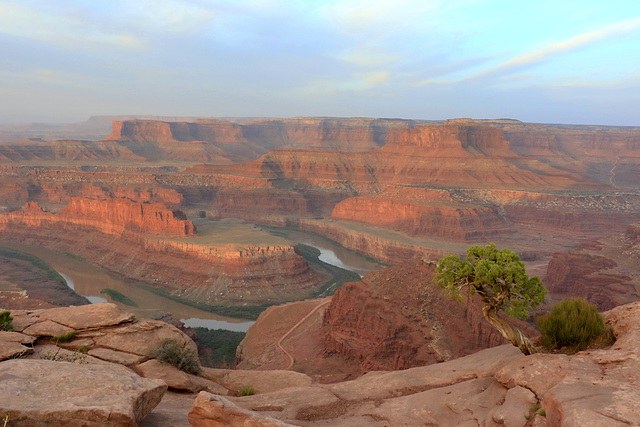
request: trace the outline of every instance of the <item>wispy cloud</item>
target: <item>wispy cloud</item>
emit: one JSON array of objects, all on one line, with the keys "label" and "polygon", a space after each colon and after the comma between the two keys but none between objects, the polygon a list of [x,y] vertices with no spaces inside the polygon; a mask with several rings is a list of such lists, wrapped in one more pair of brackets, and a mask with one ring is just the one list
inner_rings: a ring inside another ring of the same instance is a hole
[{"label": "wispy cloud", "polygon": [[565,54],[573,51],[593,45],[604,40],[625,35],[640,30],[640,18],[634,18],[616,22],[602,29],[578,35],[570,39],[555,43],[533,52],[522,55],[506,61],[496,66],[488,68],[459,79],[431,79],[420,81],[415,84],[420,86],[435,84],[454,84],[469,81],[499,77],[514,73],[549,60],[559,55]]},{"label": "wispy cloud", "polygon": [[77,47],[89,43],[96,43],[110,45],[130,49],[138,49],[144,46],[146,41],[142,38],[130,32],[120,31],[116,28],[107,28],[95,25],[95,22],[78,13],[66,11],[45,10],[41,8],[31,8],[12,2],[0,1],[0,32],[7,34],[64,46]]}]

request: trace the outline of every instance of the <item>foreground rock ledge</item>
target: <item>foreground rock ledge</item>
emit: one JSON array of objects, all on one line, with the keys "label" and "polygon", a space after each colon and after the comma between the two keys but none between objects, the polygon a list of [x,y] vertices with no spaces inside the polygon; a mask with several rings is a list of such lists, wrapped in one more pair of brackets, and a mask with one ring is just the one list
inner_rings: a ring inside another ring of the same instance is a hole
[{"label": "foreground rock ledge", "polygon": [[9,360],[0,364],[0,414],[9,413],[9,426],[25,426],[44,425],[73,427],[122,426],[137,426],[159,403],[168,387],[163,381],[142,378],[124,367],[117,365],[81,365],[65,362],[58,362],[43,360]]}]

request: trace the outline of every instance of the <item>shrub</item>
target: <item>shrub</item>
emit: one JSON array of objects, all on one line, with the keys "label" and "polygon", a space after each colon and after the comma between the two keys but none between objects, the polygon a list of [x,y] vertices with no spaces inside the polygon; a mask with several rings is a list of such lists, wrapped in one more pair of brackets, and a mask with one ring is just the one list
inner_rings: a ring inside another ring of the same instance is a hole
[{"label": "shrub", "polygon": [[241,396],[249,396],[254,394],[255,392],[255,391],[254,387],[250,385],[246,385],[241,388],[239,392]]},{"label": "shrub", "polygon": [[13,327],[12,322],[13,318],[10,314],[10,311],[3,311],[1,312],[0,313],[0,331],[12,331]]},{"label": "shrub", "polygon": [[592,342],[608,332],[601,316],[594,305],[581,298],[573,298],[562,301],[553,306],[551,313],[538,317],[536,322],[541,332],[541,344],[549,349],[558,349],[564,347],[572,348],[576,351],[584,350]]},{"label": "shrub", "polygon": [[196,375],[200,373],[201,369],[198,361],[197,356],[193,350],[180,346],[176,340],[165,340],[159,348],[157,349],[155,357],[159,360],[170,364],[187,373]]},{"label": "shrub", "polygon": [[56,336],[53,336],[52,339],[57,343],[64,343],[68,342],[72,340],[76,337],[77,333],[76,331],[71,331],[71,332],[64,334]]}]

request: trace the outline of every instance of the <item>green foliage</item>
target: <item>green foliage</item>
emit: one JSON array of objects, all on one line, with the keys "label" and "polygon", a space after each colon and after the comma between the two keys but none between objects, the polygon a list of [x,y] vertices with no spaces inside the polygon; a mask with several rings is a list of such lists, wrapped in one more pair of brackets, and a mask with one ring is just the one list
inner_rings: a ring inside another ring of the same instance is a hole
[{"label": "green foliage", "polygon": [[544,416],[542,417],[546,417],[546,411],[543,409],[539,411],[539,415]]},{"label": "green foliage", "polygon": [[77,333],[76,331],[72,331],[65,334],[62,334],[57,336],[53,336],[52,339],[57,343],[64,343],[68,342],[72,340],[76,337]]},{"label": "green foliage", "polygon": [[194,327],[193,329],[197,335],[199,347],[199,356],[204,366],[213,367],[231,367],[235,359],[237,348],[246,335],[244,332],[238,332],[222,329],[213,330],[201,327]]},{"label": "green foliage", "polygon": [[68,252],[64,252],[64,254],[71,258],[75,259],[80,261],[87,262],[87,259],[81,256]]},{"label": "green foliage", "polygon": [[453,254],[440,259],[436,270],[435,283],[445,289],[455,299],[462,300],[463,294],[473,295],[478,293],[485,303],[496,309],[502,309],[508,314],[517,318],[524,319],[528,317],[530,308],[535,308],[543,301],[547,291],[542,285],[540,278],[536,276],[529,278],[518,255],[508,249],[498,250],[493,243],[484,247],[480,246],[473,246],[468,249],[466,259],[461,259]]},{"label": "green foliage", "polygon": [[170,364],[187,373],[196,375],[200,373],[201,369],[197,356],[193,350],[183,347],[174,340],[165,340],[156,351],[155,358],[159,360]]},{"label": "green foliage", "polygon": [[255,394],[255,390],[253,386],[249,385],[246,385],[242,387],[239,392],[241,396],[248,396],[253,395]]},{"label": "green foliage", "polygon": [[138,304],[125,295],[113,289],[105,288],[100,291],[100,293],[106,294],[114,301],[122,303],[122,304],[134,307],[138,307]]},{"label": "green foliage", "polygon": [[0,331],[13,331],[13,327],[12,322],[13,318],[11,315],[10,311],[3,311],[1,312],[0,313]]},{"label": "green foliage", "polygon": [[77,350],[78,352],[83,353],[87,353],[89,351],[89,347],[86,345],[80,345]]},{"label": "green foliage", "polygon": [[572,298],[563,300],[555,305],[550,313],[537,318],[536,322],[541,332],[541,344],[549,349],[558,349],[564,347],[574,348],[578,351],[584,350],[591,343],[608,333],[601,315],[598,312],[596,306],[581,298]]}]

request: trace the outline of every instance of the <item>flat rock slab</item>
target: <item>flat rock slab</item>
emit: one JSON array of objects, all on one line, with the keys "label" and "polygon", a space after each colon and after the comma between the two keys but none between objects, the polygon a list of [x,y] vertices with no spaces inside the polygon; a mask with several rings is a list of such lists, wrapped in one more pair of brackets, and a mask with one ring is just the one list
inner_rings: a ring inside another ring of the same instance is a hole
[{"label": "flat rock slab", "polygon": [[64,307],[42,310],[39,314],[40,319],[50,320],[77,330],[109,326],[116,325],[127,322],[131,322],[136,318],[133,314],[122,311],[116,304],[110,303],[97,303],[88,305]]},{"label": "flat rock slab", "polygon": [[10,413],[9,425],[14,426],[50,425],[71,427],[126,426],[137,426],[155,407],[161,400],[167,388],[162,381],[144,379],[120,365],[79,365],[70,363],[41,360],[10,360],[0,363],[0,414]]},{"label": "flat rock slab", "polygon": [[27,354],[33,353],[33,349],[25,346],[18,342],[6,341],[0,341],[0,361],[4,360],[9,359],[20,357]]},{"label": "flat rock slab", "polygon": [[0,331],[0,341],[17,342],[23,344],[33,344],[36,339],[35,337],[24,334],[18,332]]},{"label": "flat rock slab", "polygon": [[299,387],[312,385],[313,381],[310,377],[302,373],[291,371],[276,370],[262,371],[203,368],[200,375],[221,385],[232,391],[239,393],[242,388],[246,386],[253,386],[255,394],[268,393],[291,387]]},{"label": "flat rock slab", "polygon": [[119,351],[103,348],[97,348],[92,350],[87,353],[92,356],[106,361],[128,366],[140,363],[145,360],[144,356],[137,355],[125,352]]}]

